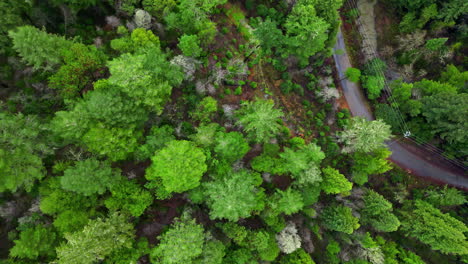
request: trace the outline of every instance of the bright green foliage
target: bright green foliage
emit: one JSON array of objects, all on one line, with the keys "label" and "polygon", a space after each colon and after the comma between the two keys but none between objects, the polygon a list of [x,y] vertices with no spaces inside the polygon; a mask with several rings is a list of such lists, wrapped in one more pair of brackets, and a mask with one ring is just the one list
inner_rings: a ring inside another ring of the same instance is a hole
[{"label": "bright green foliage", "polygon": [[247,142],[242,134],[238,132],[231,132],[227,133],[223,132],[218,132],[216,135],[214,151],[217,157],[231,163],[241,158],[248,152],[250,148]]},{"label": "bright green foliage", "polygon": [[57,236],[51,228],[45,227],[41,225],[36,226],[31,228],[26,229],[20,233],[20,237],[18,240],[14,240],[15,245],[11,249],[9,254],[13,257],[24,258],[33,260],[38,258],[40,256],[51,257],[55,257],[55,250]]},{"label": "bright green foliage", "polygon": [[325,154],[321,151],[320,147],[313,143],[312,143],[299,147],[295,150],[288,148],[284,148],[284,152],[280,153],[281,161],[280,160],[281,171],[288,172],[297,180],[294,183],[300,186],[317,183],[321,181],[320,171],[319,166],[321,161],[325,158]]},{"label": "bright green foliage", "polygon": [[32,26],[23,26],[17,28],[13,31],[9,31],[9,35],[12,40],[14,49],[18,52],[20,56],[27,64],[32,66],[35,69],[51,70],[62,63],[62,56],[61,49],[69,49],[73,42],[67,40],[63,37],[51,34],[48,33]]},{"label": "bright green foliage", "polygon": [[104,260],[104,264],[137,264],[139,259],[143,256],[149,254],[150,252],[149,244],[146,238],[143,238],[138,241],[134,241],[132,248],[121,248],[123,249],[113,251],[111,255]]},{"label": "bright green foliage", "polygon": [[451,64],[447,65],[446,71],[441,73],[441,76],[440,81],[444,83],[447,83],[453,86],[458,88],[459,91],[463,91],[465,84],[468,80],[468,71],[461,71],[455,66]]},{"label": "bright green foliage", "polygon": [[210,208],[210,217],[213,219],[227,219],[231,221],[236,221],[240,218],[245,218],[250,216],[253,211],[259,211],[263,209],[264,205],[264,196],[263,189],[258,187],[262,181],[261,176],[257,173],[252,172],[245,170],[241,170],[236,172],[230,172],[227,176],[217,178],[213,181],[209,182],[203,184],[207,198],[207,202]]},{"label": "bright green foliage", "polygon": [[315,264],[315,263],[311,257],[304,249],[300,248],[291,253],[286,255],[281,258],[280,263],[281,264]]},{"label": "bright green foliage", "polygon": [[280,131],[281,125],[278,123],[280,119],[284,115],[281,110],[274,108],[274,102],[271,100],[264,100],[258,99],[252,103],[251,101],[243,102],[240,109],[236,113],[238,120],[236,124],[243,127],[243,129],[248,135],[252,139],[256,142],[268,142],[273,137],[277,135]]},{"label": "bright green foliage", "polygon": [[197,105],[197,107],[195,111],[191,113],[191,117],[195,119],[200,121],[202,123],[206,123],[210,122],[213,115],[218,111],[217,100],[210,96],[206,96],[208,97],[203,98],[201,102]]},{"label": "bright green foliage", "polygon": [[269,205],[276,214],[280,214],[283,213],[287,215],[291,215],[291,214],[299,212],[304,206],[302,195],[299,191],[288,188],[285,192],[278,189],[274,195],[269,199]]},{"label": "bright green foliage", "polygon": [[146,208],[152,204],[153,198],[150,192],[144,189],[135,182],[126,179],[122,179],[115,184],[111,186],[110,190],[112,194],[112,196],[105,200],[105,206],[111,210],[119,210],[123,212],[129,212],[132,216],[137,217],[143,214]]},{"label": "bright green foliage", "polygon": [[104,259],[114,251],[124,248],[130,248],[134,239],[134,232],[133,225],[127,222],[126,216],[117,213],[113,213],[104,219],[98,218],[94,220],[90,220],[83,230],[78,232],[65,234],[67,243],[63,244],[57,248],[57,263],[62,264],[67,264],[71,263],[80,264],[89,264],[98,262]]},{"label": "bright green foliage", "polygon": [[95,194],[102,194],[110,187],[115,184],[118,178],[108,162],[101,162],[92,158],[76,162],[75,166],[69,168],[64,171],[64,176],[60,180],[63,189],[79,193],[88,196]]},{"label": "bright green foliage", "polygon": [[363,87],[367,90],[367,94],[368,98],[372,100],[377,99],[380,95],[382,90],[383,90],[385,83],[384,77],[380,75],[378,76],[365,76],[361,77]]},{"label": "bright green foliage", "polygon": [[115,50],[117,50],[123,53],[131,53],[143,49],[150,49],[154,48],[159,49],[160,47],[160,43],[159,39],[151,30],[147,30],[143,28],[138,28],[134,29],[129,37],[127,29],[123,27],[119,27],[119,30],[123,31],[124,35],[123,37],[112,40],[110,46]]},{"label": "bright green foliage", "polygon": [[226,222],[224,223],[217,224],[217,225],[223,232],[227,237],[231,239],[237,244],[241,246],[246,245],[246,240],[249,234],[249,231],[243,226],[237,224],[233,222]]},{"label": "bright green foliage", "polygon": [[325,208],[322,212],[320,216],[323,225],[328,229],[335,231],[343,232],[347,234],[352,234],[355,230],[359,228],[359,219],[353,216],[352,213],[351,208],[345,206],[339,205],[332,205],[334,206],[329,206]]},{"label": "bright green foliage", "polygon": [[445,93],[441,93],[428,97],[422,98],[423,108],[423,114],[432,129],[433,133],[439,134],[441,138],[453,144],[457,144],[462,148],[468,146],[468,141],[466,135],[466,131],[468,131],[468,122],[466,122],[466,118],[468,115],[468,93],[462,93],[455,96],[453,94]]},{"label": "bright green foliage", "polygon": [[361,76],[361,71],[359,69],[350,67],[350,68],[347,69],[345,73],[347,79],[352,82],[358,82]]},{"label": "bright green foliage", "polygon": [[463,223],[449,215],[442,212],[428,203],[420,200],[416,200],[413,205],[402,213],[403,217],[401,221],[401,229],[406,236],[413,237],[425,244],[429,245],[434,250],[438,250],[445,254],[449,254],[464,255],[468,254],[468,242],[464,233],[468,232],[468,227]]},{"label": "bright green foliage", "polygon": [[[310,1],[304,0],[300,0],[294,6],[284,25],[287,37],[286,41],[289,53],[298,57],[302,64],[308,65],[308,58],[318,52],[323,50],[325,47],[325,42],[328,38],[327,31],[330,25],[321,18],[317,16],[314,5]],[[304,45],[304,43],[308,43],[308,45]]]},{"label": "bright green foliage", "polygon": [[67,210],[58,214],[53,223],[54,227],[62,233],[74,232],[79,230],[83,228],[87,223],[89,219],[87,213],[82,211],[71,210]]},{"label": "bright green foliage", "polygon": [[353,184],[346,179],[346,177],[337,170],[333,168],[329,167],[322,169],[323,176],[323,180],[321,184],[321,187],[324,192],[328,194],[334,194],[345,193],[349,192],[352,188]]},{"label": "bright green foliage", "polygon": [[392,93],[391,100],[397,101],[391,105],[397,107],[404,113],[406,113],[413,117],[419,115],[421,111],[422,105],[420,101],[412,99],[413,84],[410,84],[402,82],[394,82],[397,84],[392,86]]},{"label": "bright green foliage", "polygon": [[379,58],[374,58],[370,60],[364,65],[363,73],[367,76],[383,76],[383,74],[385,71],[387,67],[385,62]]},{"label": "bright green foliage", "polygon": [[158,19],[161,19],[173,9],[176,7],[176,1],[174,0],[143,0],[142,3],[144,10],[150,13],[150,14]]},{"label": "bright green foliage", "polygon": [[188,57],[198,58],[203,50],[200,47],[200,42],[197,36],[198,35],[186,35],[184,34],[180,39],[179,37],[179,42],[178,46],[184,55]]},{"label": "bright green foliage", "polygon": [[169,142],[176,139],[174,135],[174,128],[168,125],[164,125],[160,127],[156,126],[153,126],[150,131],[146,138],[145,144],[140,146],[136,152],[135,155],[138,160],[143,160],[151,158],[156,151],[164,147]]},{"label": "bright green foliage", "polygon": [[457,189],[445,186],[443,189],[435,190],[427,190],[426,192],[426,196],[425,201],[426,201],[437,207],[446,206],[454,206],[461,205],[467,202],[466,197],[463,192]]},{"label": "bright green foliage", "polygon": [[53,147],[49,144],[45,144],[46,140],[45,135],[48,129],[34,116],[25,116],[21,114],[14,115],[0,112],[0,192],[9,191],[15,191],[22,187],[28,191],[31,190],[35,180],[43,179],[45,170],[41,158],[51,152],[50,147]]},{"label": "bright green foliage", "polygon": [[448,39],[449,38],[436,38],[428,40],[427,41],[425,45],[425,48],[430,50],[433,51],[437,51],[441,50],[444,46]]},{"label": "bright green foliage", "polygon": [[340,262],[340,258],[339,260],[338,255],[341,251],[341,248],[339,243],[333,239],[331,239],[328,244],[326,248],[326,251],[327,261],[332,264],[339,264]]},{"label": "bright green foliage", "polygon": [[216,137],[216,133],[220,131],[225,131],[225,128],[220,126],[218,123],[209,123],[211,124],[198,126],[197,129],[197,133],[194,133],[196,134],[190,136],[190,137],[196,144],[205,148],[208,148],[214,145],[215,137]]},{"label": "bright green foliage", "polygon": [[215,240],[208,240],[210,241],[206,241],[203,247],[203,251],[201,256],[199,258],[194,261],[194,263],[199,264],[221,264],[223,263],[223,259],[225,255],[225,246],[221,241]]},{"label": "bright green foliage", "polygon": [[260,22],[257,28],[255,29],[254,34],[255,36],[260,42],[261,47],[267,52],[265,53],[270,53],[272,49],[276,49],[276,51],[281,52],[285,43],[285,38],[282,32],[278,27],[276,22],[271,20],[272,19],[268,18],[264,21]]},{"label": "bright green foliage", "polygon": [[425,79],[421,80],[421,81],[414,83],[414,88],[419,90],[420,91],[421,91],[424,96],[428,96],[441,93],[449,93],[453,95],[457,92],[457,87],[452,86],[448,83],[442,83],[437,81],[433,81]]},{"label": "bright green foliage", "polygon": [[170,264],[189,263],[193,263],[193,260],[202,254],[204,241],[204,231],[202,226],[195,223],[195,220],[191,219],[186,219],[182,220],[176,220],[174,224],[169,229],[169,230],[159,237],[160,242],[156,247],[151,250],[150,256],[153,263]]},{"label": "bright green foliage", "polygon": [[49,86],[54,89],[57,89],[63,98],[70,99],[77,97],[84,88],[93,80],[92,77],[103,70],[103,68],[107,59],[105,54],[94,46],[87,46],[80,43],[74,43],[68,48],[62,49],[61,53],[64,63],[55,74],[49,78]]},{"label": "bright green foliage", "polygon": [[278,246],[274,235],[270,233],[268,237],[267,244],[262,248],[257,248],[258,254],[261,260],[266,261],[273,261],[277,258],[280,253],[280,250]]},{"label": "bright green foliage", "polygon": [[151,48],[140,54],[124,54],[120,57],[113,60],[108,63],[109,68],[111,75],[108,82],[117,86],[121,91],[134,100],[139,105],[143,105],[147,107],[151,110],[160,114],[165,103],[169,98],[173,87],[181,83],[184,77],[183,73],[179,67],[171,64],[167,61],[166,56],[157,48]]},{"label": "bright green foliage", "polygon": [[200,183],[201,177],[207,171],[206,157],[202,150],[196,147],[192,142],[181,140],[175,140],[168,143],[167,146],[155,154],[152,158],[152,165],[146,170],[146,178],[149,180],[155,180],[156,178],[160,178],[164,187],[167,192],[183,192],[197,187]]},{"label": "bright green foliage", "polygon": [[401,247],[397,248],[397,244],[392,241],[386,241],[381,237],[377,235],[376,241],[380,246],[385,257],[385,264],[397,264],[401,263],[408,264],[427,264],[421,258],[412,252],[408,251]]},{"label": "bright green foliage", "polygon": [[376,150],[385,146],[384,141],[391,138],[391,131],[390,126],[379,120],[372,121],[368,121],[361,117],[353,117],[345,128],[343,132],[339,133],[339,142],[343,143],[346,147],[342,151],[346,153],[358,151],[363,152],[371,152]]},{"label": "bright green foliage", "polygon": [[225,263],[234,264],[253,264],[258,263],[254,258],[254,257],[252,253],[249,249],[245,248],[240,248],[235,250],[229,251],[227,257],[226,255]]},{"label": "bright green foliage", "polygon": [[383,197],[383,196],[372,190],[367,190],[367,191],[363,198],[364,203],[364,207],[361,213],[362,215],[361,220],[363,223],[367,223],[374,227],[377,231],[384,232],[392,232],[397,230],[400,225],[400,221],[392,212],[392,204]]},{"label": "bright green foliage", "polygon": [[388,171],[392,168],[390,164],[387,159],[391,155],[391,151],[386,148],[381,148],[369,153],[356,152],[352,155],[353,159],[353,165],[352,169],[353,181],[358,184],[361,185],[365,184],[368,180],[368,175],[380,174],[384,173]]}]

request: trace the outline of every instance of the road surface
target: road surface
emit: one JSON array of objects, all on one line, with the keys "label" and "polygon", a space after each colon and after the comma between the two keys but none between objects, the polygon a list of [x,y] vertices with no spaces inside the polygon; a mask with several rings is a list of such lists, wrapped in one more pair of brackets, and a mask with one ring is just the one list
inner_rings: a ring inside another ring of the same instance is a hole
[{"label": "road surface", "polygon": [[[392,153],[390,160],[413,174],[427,179],[434,182],[446,184],[468,190],[468,176],[465,171],[457,167],[451,165],[447,162],[443,160],[437,160],[437,162],[432,162],[426,159],[431,156],[429,153],[424,153],[424,149],[418,149],[414,146],[410,146],[403,141],[392,141],[387,144]],[[334,48],[335,51],[334,58],[339,78],[341,82],[343,93],[353,116],[361,116],[369,120],[374,120],[373,114],[363,93],[359,86],[352,82],[348,81],[345,77],[345,73],[348,68],[352,67],[347,52],[343,36],[340,29],[337,36],[337,42]],[[337,53],[337,49],[342,51]]]}]

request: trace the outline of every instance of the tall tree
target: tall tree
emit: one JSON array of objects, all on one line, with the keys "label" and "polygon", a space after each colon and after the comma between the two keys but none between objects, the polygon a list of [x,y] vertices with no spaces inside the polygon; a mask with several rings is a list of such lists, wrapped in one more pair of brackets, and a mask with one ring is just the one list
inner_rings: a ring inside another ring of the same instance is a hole
[{"label": "tall tree", "polygon": [[345,176],[335,169],[330,167],[325,167],[327,168],[322,169],[323,175],[323,180],[321,183],[321,188],[325,193],[330,194],[346,193],[350,191],[352,188],[353,184],[347,180]]},{"label": "tall tree", "polygon": [[340,205],[333,205],[325,208],[320,215],[320,219],[321,219],[324,226],[328,229],[335,231],[343,232],[347,234],[351,234],[360,227],[359,219],[352,215],[352,210],[348,207]]},{"label": "tall tree", "polygon": [[391,138],[391,131],[390,126],[379,120],[372,121],[368,121],[361,117],[353,117],[350,121],[349,125],[346,126],[344,131],[340,133],[338,141],[344,144],[343,152],[348,153],[357,151],[364,152],[370,152],[385,146],[384,141]]},{"label": "tall tree", "polygon": [[37,225],[37,226],[25,229],[26,230],[21,231],[20,236],[18,240],[14,240],[15,245],[11,248],[10,253],[11,257],[26,259],[35,260],[42,256],[43,257],[55,257],[55,247],[57,243],[57,236],[53,229],[49,227],[45,227],[41,225]]},{"label": "tall tree", "polygon": [[392,232],[397,230],[400,225],[400,221],[392,212],[392,204],[383,197],[383,196],[372,190],[367,190],[363,198],[364,203],[364,207],[362,211],[361,210],[362,215],[361,220],[364,223],[368,223],[378,231],[383,232]]}]

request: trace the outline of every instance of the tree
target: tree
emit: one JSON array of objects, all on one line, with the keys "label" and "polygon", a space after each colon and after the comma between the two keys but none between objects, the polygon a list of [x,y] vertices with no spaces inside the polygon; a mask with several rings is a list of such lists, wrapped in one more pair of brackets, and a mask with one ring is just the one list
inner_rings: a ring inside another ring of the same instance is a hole
[{"label": "tree", "polygon": [[346,177],[337,170],[333,168],[329,167],[322,169],[323,176],[323,180],[321,184],[321,188],[325,193],[330,194],[346,193],[350,191],[352,188],[353,184],[346,179]]},{"label": "tree", "polygon": [[299,235],[297,234],[297,230],[295,225],[291,223],[289,223],[281,232],[276,235],[276,239],[279,247],[281,251],[282,252],[286,254],[290,254],[295,251],[301,247],[301,239]]},{"label": "tree", "polygon": [[462,93],[455,96],[449,93],[440,93],[422,99],[423,108],[422,112],[428,123],[432,129],[433,133],[437,133],[443,139],[454,145],[459,145],[461,150],[468,145],[468,141],[466,136],[466,132],[468,128],[468,122],[466,122],[466,116],[468,116],[468,93]]},{"label": "tree", "polygon": [[112,185],[110,189],[112,196],[105,200],[105,206],[111,210],[119,210],[123,212],[129,212],[132,216],[137,217],[143,214],[146,208],[152,204],[153,198],[150,192],[144,189],[134,181],[130,181],[122,178],[120,181]]},{"label": "tree", "polygon": [[424,79],[420,81],[415,83],[414,84],[414,89],[416,89],[421,92],[423,96],[428,96],[437,94],[442,93],[448,93],[452,94],[452,95],[457,93],[458,88],[453,86],[448,83],[441,83],[441,82]]},{"label": "tree", "polygon": [[381,92],[384,88],[385,84],[385,81],[383,76],[379,75],[380,76],[365,76],[361,77],[363,86],[367,91],[368,98],[372,100],[376,99],[380,96]]},{"label": "tree", "polygon": [[55,6],[66,5],[68,6],[76,12],[77,12],[82,9],[89,8],[87,7],[93,6],[97,4],[98,0],[50,0],[51,4]]},{"label": "tree", "polygon": [[63,37],[47,33],[32,26],[27,25],[19,27],[12,31],[9,31],[9,35],[13,43],[13,47],[27,64],[32,66],[36,70],[40,69],[49,71],[59,65],[64,61],[61,53],[62,49],[69,49],[73,42],[67,40]]},{"label": "tree", "polygon": [[320,219],[322,220],[322,223],[327,229],[340,232],[343,232],[347,234],[352,234],[355,230],[359,228],[359,219],[353,216],[352,213],[351,208],[345,206],[339,205],[333,205],[325,208],[320,215]]},{"label": "tree", "polygon": [[383,74],[386,70],[387,66],[385,62],[379,58],[374,58],[370,60],[364,65],[363,74],[369,76],[382,76],[383,78]]},{"label": "tree", "polygon": [[173,87],[181,83],[184,77],[183,73],[179,67],[172,64],[166,59],[167,55],[163,54],[159,48],[152,47],[136,54],[125,54],[109,62],[108,64],[111,75],[108,80],[113,85],[132,99],[138,104],[146,107],[160,114],[165,103],[169,98]]},{"label": "tree", "polygon": [[350,68],[347,69],[345,73],[346,77],[349,81],[357,83],[359,80],[361,76],[361,71],[359,69],[350,67]]},{"label": "tree", "polygon": [[300,248],[289,254],[285,255],[281,258],[280,263],[281,264],[315,264],[315,263],[311,257],[304,249]]},{"label": "tree", "polygon": [[94,220],[90,220],[83,230],[78,232],[65,234],[66,243],[61,245],[56,249],[57,253],[57,263],[62,264],[74,263],[79,264],[89,264],[98,262],[103,260],[113,252],[125,248],[130,248],[134,239],[134,232],[133,225],[127,222],[126,216],[117,213],[113,213],[104,219],[98,218]]},{"label": "tree", "polygon": [[352,155],[353,159],[353,164],[352,171],[353,181],[358,184],[361,185],[365,184],[368,180],[368,176],[375,174],[380,174],[384,173],[388,171],[392,168],[390,164],[387,159],[391,155],[391,151],[386,148],[381,148],[369,153],[356,152]]},{"label": "tree", "polygon": [[[327,31],[330,26],[324,19],[318,17],[314,6],[310,1],[304,0],[299,0],[296,4],[288,16],[284,25],[287,37],[286,41],[288,48],[288,52],[293,55],[297,56],[301,63],[307,65],[309,57],[324,49],[325,47],[325,42],[328,38]],[[304,43],[309,43],[309,45],[304,45]]]},{"label": "tree", "polygon": [[143,8],[153,16],[160,20],[171,11],[175,8],[177,4],[175,0],[143,0],[142,5],[143,3]]},{"label": "tree", "polygon": [[449,64],[444,72],[441,73],[440,82],[445,83],[447,83],[453,86],[458,88],[458,91],[461,91],[466,92],[466,89],[464,90],[466,82],[468,81],[468,71],[460,71],[457,67],[452,64]]},{"label": "tree", "polygon": [[450,206],[456,206],[465,204],[467,202],[465,194],[459,190],[454,188],[450,188],[446,185],[443,189],[433,190],[427,190],[425,193],[425,201],[437,207]]},{"label": "tree", "polygon": [[342,143],[346,146],[343,148],[343,152],[348,153],[357,151],[366,152],[370,152],[385,146],[384,141],[391,138],[391,133],[390,126],[379,120],[372,121],[368,121],[361,117],[353,117],[345,128],[343,132],[339,133],[339,137],[338,142]]},{"label": "tree", "polygon": [[57,236],[53,230],[49,227],[45,227],[41,225],[38,225],[21,231],[20,236],[18,240],[14,240],[15,245],[10,249],[10,256],[17,258],[24,258],[34,260],[41,256],[52,258],[55,256],[55,248],[57,241]]},{"label": "tree", "polygon": [[63,234],[65,233],[74,232],[81,230],[85,226],[89,220],[89,216],[88,212],[75,210],[67,210],[57,214],[57,215],[53,223],[54,227]]},{"label": "tree", "polygon": [[243,129],[248,135],[252,139],[256,142],[267,142],[279,133],[281,126],[278,122],[283,115],[282,111],[274,108],[274,102],[271,100],[264,100],[258,99],[253,102],[248,101],[241,104],[241,108],[235,113],[238,118],[236,124],[243,127]]},{"label": "tree", "polygon": [[203,186],[205,190],[204,194],[207,196],[207,203],[210,208],[210,218],[215,219],[227,219],[231,221],[236,221],[240,218],[248,218],[252,213],[252,211],[259,211],[263,209],[264,205],[264,196],[263,189],[257,187],[261,184],[262,180],[259,174],[245,170],[241,170],[236,172],[232,171],[227,175],[218,177],[213,181],[204,183]]},{"label": "tree", "polygon": [[401,230],[407,236],[416,238],[423,243],[428,245],[434,250],[438,250],[445,254],[465,255],[468,254],[468,241],[467,241],[464,233],[468,232],[468,227],[463,223],[448,214],[445,214],[428,203],[420,200],[415,200],[406,210],[402,211]]},{"label": "tree", "polygon": [[168,142],[170,142],[176,139],[174,135],[174,127],[167,125],[160,126],[162,127],[154,126],[151,128],[149,133],[146,137],[145,143],[139,147],[135,153],[137,160],[143,160],[151,158],[154,154],[158,150],[166,146]]},{"label": "tree", "polygon": [[367,190],[363,198],[364,203],[364,207],[361,213],[362,215],[361,220],[363,223],[367,223],[373,226],[377,231],[382,232],[391,232],[395,231],[399,228],[400,224],[399,220],[392,212],[392,204],[383,197],[383,196],[372,190]]},{"label": "tree", "polygon": [[217,100],[210,96],[208,96],[202,99],[202,100],[197,106],[196,110],[190,114],[192,118],[198,120],[202,123],[206,123],[210,122],[213,115],[218,111]]},{"label": "tree", "polygon": [[158,49],[160,48],[160,42],[159,37],[155,35],[151,30],[147,30],[143,28],[137,28],[132,31],[129,36],[128,31],[125,27],[121,26],[117,29],[119,33],[123,34],[123,37],[113,39],[110,44],[112,49],[117,50],[123,53],[131,53],[136,52],[142,50],[155,48]]},{"label": "tree", "polygon": [[20,26],[25,24],[22,14],[28,11],[28,5],[26,1],[5,0],[5,1],[0,2],[0,54],[4,55],[5,53],[9,52],[11,44],[11,40],[8,36],[8,32],[16,27]]},{"label": "tree", "polygon": [[253,32],[255,37],[260,41],[260,44],[263,50],[268,54],[270,53],[272,49],[276,49],[280,54],[282,52],[285,42],[285,38],[282,31],[278,28],[277,23],[269,18],[268,17],[265,21],[261,21]]},{"label": "tree", "polygon": [[145,177],[149,180],[161,179],[164,189],[168,192],[183,192],[197,187],[200,183],[201,177],[207,171],[206,157],[202,150],[198,148],[191,142],[183,140],[175,140],[170,142],[160,151],[155,154],[152,158],[152,165],[147,169]]},{"label": "tree", "polygon": [[223,132],[217,132],[216,134],[214,150],[218,158],[225,160],[229,163],[231,163],[241,158],[248,152],[250,148],[247,142],[242,134],[238,132],[231,132],[227,133]]},{"label": "tree", "polygon": [[277,214],[283,213],[287,215],[291,215],[291,214],[299,212],[304,206],[302,195],[299,191],[293,190],[292,188],[288,188],[286,191],[276,190],[276,193],[269,200],[269,207]]},{"label": "tree", "polygon": [[46,144],[47,140],[46,133],[48,133],[48,127],[41,123],[37,116],[18,114],[14,115],[0,112],[0,175],[0,192],[9,191],[15,192],[20,188],[30,191],[33,186],[35,181],[43,178],[45,171],[42,158],[51,153],[52,142]]},{"label": "tree", "polygon": [[191,219],[177,219],[169,229],[169,230],[159,237],[160,243],[150,251],[150,256],[153,263],[169,264],[188,263],[193,263],[193,260],[201,255],[203,251],[204,239],[204,231],[202,226],[195,223],[195,220]]},{"label": "tree", "polygon": [[75,166],[69,168],[64,171],[64,176],[60,180],[63,189],[79,193],[88,196],[95,194],[102,194],[110,187],[115,184],[118,179],[116,174],[110,166],[110,164],[105,162],[101,162],[93,158],[76,162]]},{"label": "tree", "polygon": [[178,46],[181,50],[183,54],[184,55],[188,57],[198,58],[203,50],[200,47],[200,42],[197,36],[198,35],[186,35],[184,34],[180,39],[179,37],[179,42]]}]

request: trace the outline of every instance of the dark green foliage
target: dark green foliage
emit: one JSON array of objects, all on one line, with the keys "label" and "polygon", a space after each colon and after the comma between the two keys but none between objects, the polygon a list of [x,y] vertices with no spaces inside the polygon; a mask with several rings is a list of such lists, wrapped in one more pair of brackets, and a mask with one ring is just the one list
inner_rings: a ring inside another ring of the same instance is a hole
[{"label": "dark green foliage", "polygon": [[465,194],[459,190],[445,186],[444,188],[436,190],[427,190],[426,193],[425,201],[426,201],[437,207],[450,206],[454,206],[461,205],[467,202]]},{"label": "dark green foliage", "polygon": [[214,151],[219,159],[226,160],[229,164],[241,158],[248,152],[250,148],[247,142],[242,134],[238,132],[232,132],[228,133],[222,132],[218,132],[216,135]]},{"label": "dark green foliage", "polygon": [[134,181],[127,180],[122,178],[120,181],[113,184],[110,189],[112,196],[105,200],[105,206],[111,210],[119,210],[123,212],[129,212],[132,216],[137,217],[143,214],[146,208],[152,204],[153,198],[150,192],[144,189],[140,186]]},{"label": "dark green foliage", "polygon": [[283,264],[315,264],[315,263],[308,253],[306,252],[301,248],[293,252],[293,253],[285,255],[281,258],[280,263]]},{"label": "dark green foliage", "polygon": [[269,200],[269,207],[277,214],[283,213],[287,215],[292,215],[290,214],[296,213],[302,209],[304,205],[303,201],[302,194],[298,191],[289,188],[285,191],[278,190]]},{"label": "dark green foliage", "polygon": [[347,234],[351,234],[360,226],[359,219],[353,216],[352,213],[351,208],[345,206],[339,205],[333,205],[325,208],[320,215],[320,218],[322,222],[323,226],[330,230],[335,231],[343,232]]},{"label": "dark green foliage", "polygon": [[363,198],[364,202],[364,207],[361,213],[362,213],[361,222],[370,224],[374,228],[378,231],[383,232],[392,232],[397,230],[400,225],[400,221],[392,212],[392,204],[388,201],[382,196],[376,192],[372,190],[368,190]]},{"label": "dark green foliage", "polygon": [[140,145],[135,153],[136,158],[139,160],[143,160],[151,158],[156,151],[164,147],[167,143],[172,141],[176,139],[174,135],[174,128],[168,125],[164,125],[160,127],[156,126],[152,127],[149,133],[146,137],[145,144]]},{"label": "dark green foliage", "polygon": [[23,258],[34,260],[41,256],[52,258],[55,256],[55,249],[57,236],[52,228],[39,225],[32,228],[28,228],[20,233],[20,238],[14,241],[15,245],[10,249],[10,255],[14,257]]},{"label": "dark green foliage", "polygon": [[84,227],[87,223],[89,219],[88,217],[88,213],[83,211],[71,210],[67,210],[58,214],[56,218],[53,223],[54,227],[62,233],[65,233],[78,231]]}]

